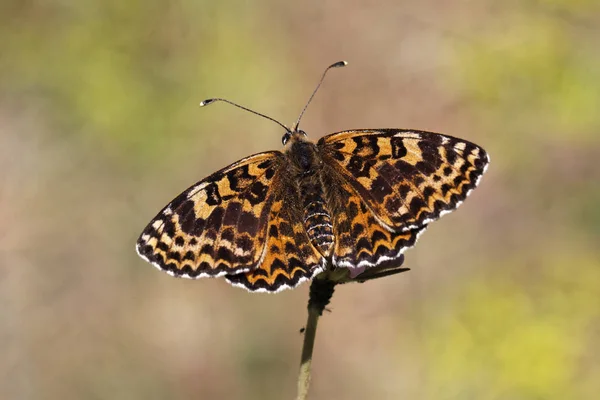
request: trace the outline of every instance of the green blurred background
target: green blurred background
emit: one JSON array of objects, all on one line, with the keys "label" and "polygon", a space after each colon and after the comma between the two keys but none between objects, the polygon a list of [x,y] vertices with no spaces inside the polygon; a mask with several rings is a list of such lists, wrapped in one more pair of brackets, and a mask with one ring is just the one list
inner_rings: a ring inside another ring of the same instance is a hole
[{"label": "green blurred background", "polygon": [[460,210],[435,223],[405,259],[412,272],[364,284],[339,287],[318,329],[311,399],[597,399],[600,388],[600,3],[596,0],[466,1],[308,1],[304,2],[236,1],[1,0],[0,9],[0,399],[275,399],[294,398],[308,285],[275,295],[249,294],[220,280],[174,280],[137,258],[133,246],[140,231],[162,206],[193,182],[250,153],[280,148],[281,129],[275,124],[223,104],[198,109],[200,99],[223,96],[289,123],[296,118],[325,66],[346,59],[350,66],[332,72],[304,118],[303,127],[313,138],[344,129],[397,127],[439,131],[474,141],[487,149],[493,162],[481,185]]}]

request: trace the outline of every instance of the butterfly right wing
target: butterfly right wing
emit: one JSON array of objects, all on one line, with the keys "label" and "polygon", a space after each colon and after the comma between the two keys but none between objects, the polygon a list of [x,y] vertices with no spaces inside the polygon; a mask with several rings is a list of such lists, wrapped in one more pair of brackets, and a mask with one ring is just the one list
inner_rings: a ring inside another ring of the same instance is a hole
[{"label": "butterfly right wing", "polygon": [[396,232],[387,228],[369,207],[366,201],[352,185],[348,182],[335,165],[325,165],[322,177],[324,186],[328,190],[332,215],[335,242],[332,260],[333,266],[350,269],[350,277],[355,277],[368,269],[393,265],[401,260],[404,251],[414,246],[422,233],[426,230],[426,226]]},{"label": "butterfly right wing", "polygon": [[425,226],[430,222],[457,208],[477,185],[489,162],[489,157],[483,148],[465,140],[431,132],[401,129],[368,130],[364,129],[334,133],[319,139],[318,146],[322,149],[326,162],[332,165],[357,192],[385,226],[394,231],[407,231]]},{"label": "butterfly right wing", "polygon": [[218,171],[189,188],[177,197],[158,214],[147,226],[138,239],[136,248],[139,255],[148,262],[172,275],[190,278],[197,278],[245,272],[257,267],[266,247],[267,225],[274,197],[273,182],[277,180],[283,161],[283,153],[276,151],[251,155]]}]

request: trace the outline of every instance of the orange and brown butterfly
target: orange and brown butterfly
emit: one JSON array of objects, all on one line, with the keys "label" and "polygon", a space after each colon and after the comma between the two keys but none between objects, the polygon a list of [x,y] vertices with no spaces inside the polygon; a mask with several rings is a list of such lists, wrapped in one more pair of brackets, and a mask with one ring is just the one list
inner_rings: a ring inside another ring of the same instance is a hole
[{"label": "orange and brown butterfly", "polygon": [[[468,141],[446,135],[410,129],[365,129],[344,131],[323,137],[315,143],[298,126],[306,106],[292,129],[259,113],[253,112],[276,122],[286,130],[282,138],[283,150],[255,154],[238,161],[216,172],[187,189],[160,211],[144,230],[137,241],[137,252],[144,259],[173,276],[191,278],[224,276],[231,284],[257,292],[273,292],[295,287],[320,273],[343,270],[353,277],[401,258],[404,251],[413,246],[430,222],[457,208],[478,184],[489,163],[488,155],[482,148]],[[338,62],[326,69],[307,106],[330,68],[345,66],[346,62]],[[208,99],[200,105],[223,101],[247,109],[224,99]]]}]

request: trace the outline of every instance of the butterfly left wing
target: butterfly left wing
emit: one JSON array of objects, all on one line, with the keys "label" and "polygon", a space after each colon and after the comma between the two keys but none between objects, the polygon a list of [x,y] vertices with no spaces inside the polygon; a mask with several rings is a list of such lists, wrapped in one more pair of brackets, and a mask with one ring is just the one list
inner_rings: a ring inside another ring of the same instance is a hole
[{"label": "butterfly left wing", "polygon": [[266,243],[268,217],[282,163],[283,153],[274,151],[254,154],[216,172],[192,186],[177,197],[160,212],[146,227],[137,241],[136,250],[141,257],[158,268],[172,275],[190,278],[197,278],[245,272],[257,267],[260,262]]},{"label": "butterfly left wing", "polygon": [[414,130],[384,129],[382,130],[357,130],[335,133],[321,138],[318,143],[326,163],[331,164],[365,202],[368,207],[377,217],[378,221],[390,231],[405,232],[424,227],[430,222],[457,208],[477,185],[489,162],[489,158],[484,149],[468,141],[441,134]]},{"label": "butterfly left wing", "polygon": [[293,288],[317,275],[325,269],[325,260],[315,247],[311,243],[302,221],[302,212],[299,208],[299,195],[297,183],[292,177],[285,177],[285,171],[282,171],[282,178],[277,183],[277,193],[271,207],[267,231],[267,241],[261,261],[258,267],[246,273],[226,275],[226,280],[233,285],[255,292],[278,292],[284,289]]}]

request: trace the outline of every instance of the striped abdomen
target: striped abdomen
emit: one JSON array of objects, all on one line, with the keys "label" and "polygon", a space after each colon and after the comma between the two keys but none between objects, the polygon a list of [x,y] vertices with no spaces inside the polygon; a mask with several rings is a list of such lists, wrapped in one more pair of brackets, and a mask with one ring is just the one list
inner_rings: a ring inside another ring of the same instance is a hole
[{"label": "striped abdomen", "polygon": [[311,243],[319,250],[324,257],[329,257],[333,248],[334,240],[331,216],[324,199],[323,191],[320,184],[308,182],[302,183],[300,187],[304,212],[304,225]]}]

